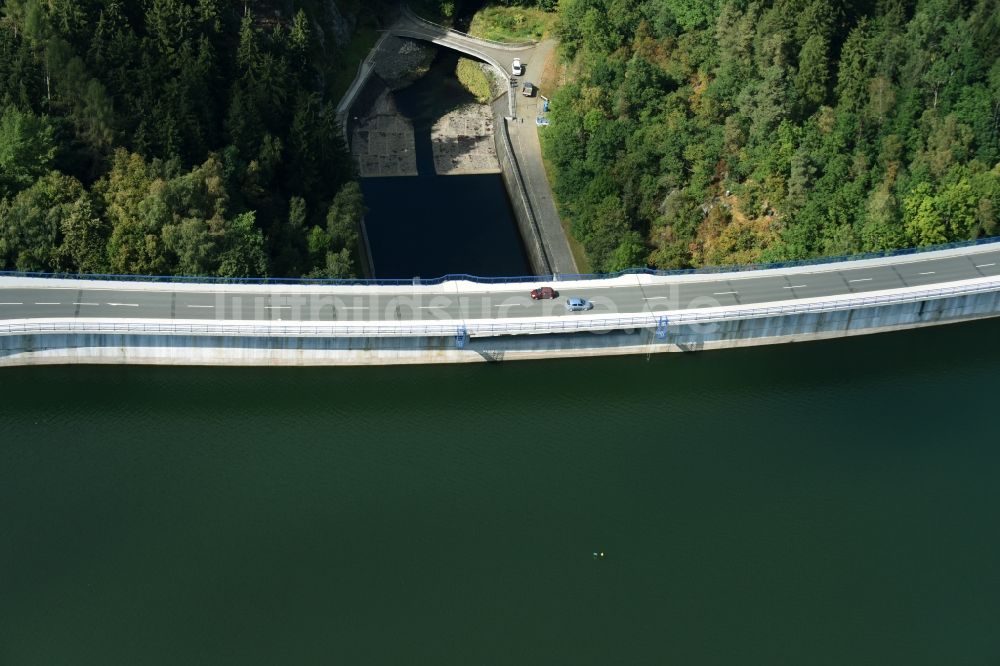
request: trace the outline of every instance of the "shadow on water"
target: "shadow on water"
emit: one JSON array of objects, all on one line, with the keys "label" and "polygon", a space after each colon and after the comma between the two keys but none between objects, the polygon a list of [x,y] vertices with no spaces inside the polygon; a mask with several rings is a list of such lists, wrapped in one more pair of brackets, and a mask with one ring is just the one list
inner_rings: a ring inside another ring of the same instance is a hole
[{"label": "shadow on water", "polygon": [[459,54],[440,48],[428,73],[410,86],[394,93],[397,108],[414,123],[418,177],[362,178],[362,187],[369,212],[365,220],[377,278],[437,277],[449,273],[466,273],[484,276],[512,276],[530,274],[530,269],[503,180],[499,174],[436,176],[434,168],[430,132],[433,125],[440,117],[466,104],[475,103],[475,99],[458,81],[454,74]]}]

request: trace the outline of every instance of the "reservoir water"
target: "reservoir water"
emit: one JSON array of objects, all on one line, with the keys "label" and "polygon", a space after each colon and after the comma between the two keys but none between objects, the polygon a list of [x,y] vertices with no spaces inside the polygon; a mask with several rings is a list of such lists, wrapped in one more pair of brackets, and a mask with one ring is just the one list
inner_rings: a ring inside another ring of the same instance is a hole
[{"label": "reservoir water", "polygon": [[996,421],[1000,320],[826,342],[690,354],[455,366],[295,369],[52,367],[0,371],[0,663],[13,665],[202,664],[996,664],[1000,658],[1000,444]]},{"label": "reservoir water", "polygon": [[393,93],[399,110],[414,122],[418,177],[366,178],[361,181],[367,207],[366,226],[377,278],[438,277],[447,274],[465,273],[482,276],[519,276],[531,273],[502,178],[499,174],[436,176],[434,170],[430,134],[431,127],[438,118],[462,105],[475,102],[475,98],[462,87],[454,75],[458,53],[440,49],[429,72],[412,85]]}]

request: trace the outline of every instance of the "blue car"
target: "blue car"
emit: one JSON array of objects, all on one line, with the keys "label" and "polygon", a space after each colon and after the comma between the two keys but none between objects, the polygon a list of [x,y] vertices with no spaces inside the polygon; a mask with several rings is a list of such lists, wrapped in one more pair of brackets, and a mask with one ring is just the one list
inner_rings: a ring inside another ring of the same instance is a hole
[{"label": "blue car", "polygon": [[576,297],[572,297],[567,299],[565,307],[567,311],[573,312],[580,311],[586,311],[592,309],[594,306],[592,302],[586,299]]}]

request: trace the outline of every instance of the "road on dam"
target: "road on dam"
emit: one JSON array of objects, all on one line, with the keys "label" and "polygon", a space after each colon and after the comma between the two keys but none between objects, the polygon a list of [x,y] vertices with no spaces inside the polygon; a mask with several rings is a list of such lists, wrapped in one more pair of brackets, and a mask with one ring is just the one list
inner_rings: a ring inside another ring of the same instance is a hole
[{"label": "road on dam", "polygon": [[[360,321],[383,322],[580,316],[564,310],[565,297],[578,296],[592,300],[594,308],[589,314],[655,313],[659,311],[738,306],[864,294],[911,287],[932,288],[963,280],[1000,277],[1000,248],[996,243],[885,258],[752,271],[671,275],[641,281],[634,275],[605,281],[552,282],[540,277],[537,282],[486,285],[467,282],[448,282],[438,285],[395,286],[351,285],[235,285],[204,283],[77,281],[43,278],[0,277],[0,320],[75,319],[262,321]],[[548,284],[560,291],[558,300],[531,301],[529,289]]]}]

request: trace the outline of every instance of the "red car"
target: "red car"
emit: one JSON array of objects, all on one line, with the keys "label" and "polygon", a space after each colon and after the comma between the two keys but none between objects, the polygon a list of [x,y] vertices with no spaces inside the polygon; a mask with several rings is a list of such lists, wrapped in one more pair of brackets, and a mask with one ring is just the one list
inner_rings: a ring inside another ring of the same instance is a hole
[{"label": "red car", "polygon": [[552,299],[558,297],[559,293],[550,287],[542,287],[534,289],[530,292],[530,296],[533,300],[546,299]]}]

